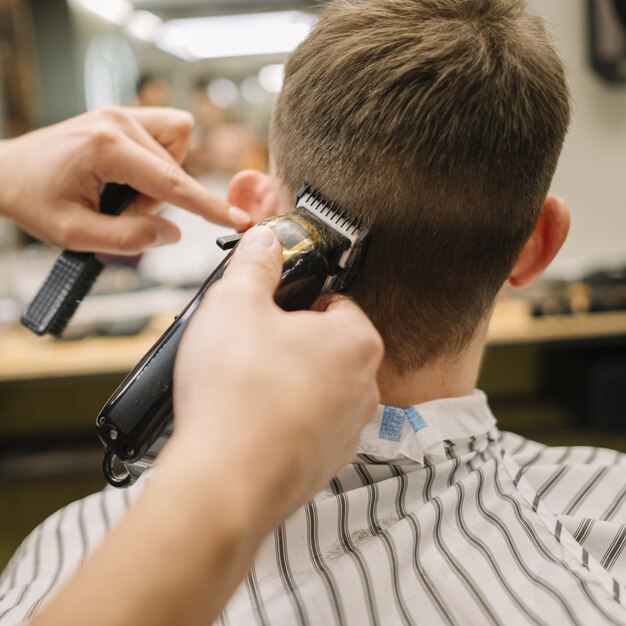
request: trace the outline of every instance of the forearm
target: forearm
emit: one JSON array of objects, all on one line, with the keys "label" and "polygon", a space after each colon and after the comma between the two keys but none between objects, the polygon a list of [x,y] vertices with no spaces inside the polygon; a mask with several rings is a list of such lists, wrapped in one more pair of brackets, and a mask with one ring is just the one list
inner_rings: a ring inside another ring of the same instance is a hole
[{"label": "forearm", "polygon": [[283,313],[271,297],[282,272],[282,250],[277,240],[265,226],[247,233],[231,260],[226,276],[205,296],[179,346],[174,375],[174,406],[178,424],[140,499],[89,562],[34,622],[35,626],[64,626],[68,623],[95,626],[121,626],[136,623],[148,626],[208,624],[215,620],[246,573],[264,536],[311,496],[343,465],[353,458],[360,430],[375,413],[378,402],[376,375],[383,353],[382,341],[362,312],[347,300],[334,300],[326,312]]},{"label": "forearm", "polygon": [[143,494],[124,521],[114,530],[101,548],[33,624],[37,626],[60,626],[69,623],[112,626],[139,623],[145,626],[210,624],[216,619],[227,601],[247,572],[269,524],[259,517],[260,500],[249,492],[249,475],[229,473],[228,485],[221,471],[227,459],[215,459],[211,476],[202,471],[208,466],[205,458],[198,472],[191,470],[198,465],[182,451],[172,449],[154,473]]}]

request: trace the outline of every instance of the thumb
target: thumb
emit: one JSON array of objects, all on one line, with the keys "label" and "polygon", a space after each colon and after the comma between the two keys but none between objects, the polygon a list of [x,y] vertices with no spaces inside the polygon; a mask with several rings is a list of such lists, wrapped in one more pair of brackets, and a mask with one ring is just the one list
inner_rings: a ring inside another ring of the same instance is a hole
[{"label": "thumb", "polygon": [[224,281],[230,284],[236,283],[250,290],[268,294],[272,296],[278,285],[281,276],[283,264],[281,245],[275,234],[268,226],[260,225],[249,230],[244,236],[235,251],[224,277]]}]

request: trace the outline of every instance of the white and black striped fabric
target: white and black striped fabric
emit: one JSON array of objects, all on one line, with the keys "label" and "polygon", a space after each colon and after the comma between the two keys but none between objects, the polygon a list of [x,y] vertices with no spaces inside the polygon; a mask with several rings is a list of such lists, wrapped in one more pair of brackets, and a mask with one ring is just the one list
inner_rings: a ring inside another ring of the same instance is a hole
[{"label": "white and black striped fabric", "polygon": [[[398,625],[507,624],[579,625],[626,624],[626,553],[626,456],[612,451],[585,447],[550,448],[498,430],[481,391],[470,396],[426,403],[405,411],[384,406],[363,432],[358,458],[337,475],[328,487],[265,540],[253,568],[219,619],[220,625]],[[27,538],[0,578],[0,625],[5,626],[27,622],[102,539],[143,487],[141,481],[130,492],[108,489],[69,506],[49,518]],[[119,567],[141,569],[131,555]],[[108,601],[105,585],[101,601]]]}]

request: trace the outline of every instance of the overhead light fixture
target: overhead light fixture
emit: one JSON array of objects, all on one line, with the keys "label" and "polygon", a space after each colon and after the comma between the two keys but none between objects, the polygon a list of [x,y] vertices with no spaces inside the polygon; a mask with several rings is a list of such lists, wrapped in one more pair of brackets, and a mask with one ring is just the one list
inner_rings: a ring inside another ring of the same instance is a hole
[{"label": "overhead light fixture", "polygon": [[163,23],[155,37],[154,42],[161,49],[182,58],[196,60],[248,56],[282,54],[291,52],[306,38],[316,21],[315,16],[301,11],[279,11],[271,12],[214,17],[179,19]]},{"label": "overhead light fixture", "polygon": [[269,93],[275,94],[280,92],[282,88],[284,78],[285,64],[270,64],[265,66],[259,71],[258,80],[262,88]]},{"label": "overhead light fixture", "polygon": [[270,96],[267,91],[263,89],[258,80],[257,76],[249,76],[242,81],[241,86],[241,92],[245,101],[254,106],[261,106],[267,102]]},{"label": "overhead light fixture", "polygon": [[129,17],[133,12],[133,4],[128,0],[72,0],[74,4],[78,4],[89,11],[110,22],[120,25],[124,24]]},{"label": "overhead light fixture", "polygon": [[128,32],[139,39],[150,42],[154,40],[162,24],[162,19],[153,13],[141,10],[132,13],[126,22],[126,27]]},{"label": "overhead light fixture", "polygon": [[231,80],[224,78],[219,78],[210,82],[207,88],[207,94],[210,100],[218,107],[224,109],[228,109],[234,107],[237,103],[239,99],[239,90],[236,84]]},{"label": "overhead light fixture", "polygon": [[197,59],[190,54],[186,48],[186,36],[185,29],[167,22],[161,26],[153,42],[158,48],[172,55],[187,61],[196,61]]}]

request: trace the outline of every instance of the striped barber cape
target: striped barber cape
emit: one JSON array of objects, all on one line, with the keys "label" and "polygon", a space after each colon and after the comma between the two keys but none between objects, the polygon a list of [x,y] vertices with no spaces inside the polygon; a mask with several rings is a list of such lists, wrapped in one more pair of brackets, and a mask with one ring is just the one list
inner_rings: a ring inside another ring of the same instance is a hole
[{"label": "striped barber cape", "polygon": [[[358,458],[333,479],[328,488],[284,523],[263,543],[252,569],[220,617],[220,625],[306,625],[507,624],[579,625],[626,624],[624,581],[626,577],[626,456],[612,451],[587,447],[551,448],[498,430],[483,393],[477,391],[472,396],[434,401],[405,410],[381,406],[378,417],[363,430]],[[4,626],[25,623],[94,549],[142,489],[141,482],[127,492],[108,489],[66,507],[46,520],[25,541],[0,578],[0,624]]]}]

